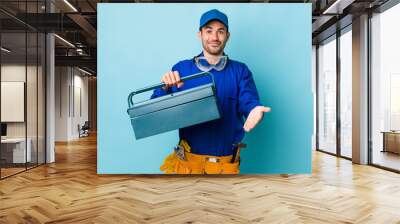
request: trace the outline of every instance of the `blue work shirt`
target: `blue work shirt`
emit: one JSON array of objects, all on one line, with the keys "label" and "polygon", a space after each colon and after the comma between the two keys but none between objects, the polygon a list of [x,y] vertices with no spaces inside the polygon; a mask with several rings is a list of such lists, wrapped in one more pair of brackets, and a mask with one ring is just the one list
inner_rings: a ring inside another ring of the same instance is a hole
[{"label": "blue work shirt", "polygon": [[[244,136],[244,131],[243,127],[245,119],[252,109],[260,104],[259,97],[251,72],[245,64],[240,62],[228,59],[226,66],[221,72],[214,69],[210,71],[213,75],[215,81],[217,98],[220,110],[221,118],[219,119],[179,129],[179,135],[180,139],[185,139],[192,148],[192,153],[204,155],[221,156],[225,156],[232,155],[234,148],[233,144],[240,143]],[[161,88],[155,89],[151,98],[162,96],[172,92],[181,91],[211,82],[211,79],[208,75],[194,79],[185,81],[183,86],[179,88],[175,86],[166,91]],[[201,72],[196,65],[194,59],[187,59],[179,62],[172,67],[172,71],[178,71],[181,78],[190,75]]]}]

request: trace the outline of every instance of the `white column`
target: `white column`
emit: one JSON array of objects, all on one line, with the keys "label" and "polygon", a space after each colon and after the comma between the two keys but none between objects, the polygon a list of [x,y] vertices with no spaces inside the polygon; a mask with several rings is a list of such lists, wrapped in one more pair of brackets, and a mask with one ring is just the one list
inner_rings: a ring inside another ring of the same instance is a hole
[{"label": "white column", "polygon": [[46,76],[47,87],[46,98],[47,96],[46,120],[47,124],[46,128],[47,132],[46,141],[47,145],[46,152],[46,163],[50,163],[55,161],[54,135],[55,133],[55,69],[54,71],[55,65],[55,55],[54,50],[55,46],[54,41],[54,34],[47,34],[46,41],[47,49],[46,55],[47,59],[47,78]]},{"label": "white column", "polygon": [[[54,34],[50,33],[46,35],[46,63],[47,61],[46,70],[46,102],[47,106],[46,107],[46,163],[51,163],[55,161],[55,147],[54,143],[55,125],[55,47]],[[47,12],[54,12],[54,7],[52,3],[48,0],[46,5],[47,9]]]},{"label": "white column", "polygon": [[353,20],[352,29],[352,51],[353,53],[352,58],[353,68],[352,91],[353,98],[352,103],[352,162],[359,164],[368,164],[368,15],[365,14]]}]

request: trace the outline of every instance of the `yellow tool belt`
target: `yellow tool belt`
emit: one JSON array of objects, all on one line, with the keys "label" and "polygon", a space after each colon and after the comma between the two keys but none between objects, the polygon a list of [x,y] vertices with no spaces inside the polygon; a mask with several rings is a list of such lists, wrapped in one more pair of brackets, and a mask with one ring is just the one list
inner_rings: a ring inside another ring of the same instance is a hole
[{"label": "yellow tool belt", "polygon": [[231,163],[232,155],[228,156],[216,156],[202,155],[191,153],[191,148],[185,140],[181,140],[179,145],[183,147],[185,151],[185,159],[180,158],[175,151],[171,154],[166,157],[163,164],[161,165],[160,170],[165,172],[167,174],[239,174],[239,163],[237,159],[234,163]]}]

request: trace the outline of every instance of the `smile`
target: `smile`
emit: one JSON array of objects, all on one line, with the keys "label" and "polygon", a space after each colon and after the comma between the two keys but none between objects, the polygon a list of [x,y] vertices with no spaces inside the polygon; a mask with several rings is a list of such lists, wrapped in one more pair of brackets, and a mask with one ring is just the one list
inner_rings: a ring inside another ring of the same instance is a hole
[{"label": "smile", "polygon": [[221,43],[211,43],[208,45],[214,46],[212,47],[217,47],[221,45]]}]

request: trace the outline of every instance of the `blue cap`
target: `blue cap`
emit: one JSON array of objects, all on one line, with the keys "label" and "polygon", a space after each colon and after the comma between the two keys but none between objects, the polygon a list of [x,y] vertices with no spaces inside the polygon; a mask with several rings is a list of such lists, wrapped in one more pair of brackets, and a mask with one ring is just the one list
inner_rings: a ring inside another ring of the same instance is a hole
[{"label": "blue cap", "polygon": [[220,11],[216,9],[213,9],[204,13],[203,14],[200,19],[200,23],[199,30],[209,22],[213,20],[217,20],[224,24],[228,31],[228,18],[225,14]]}]

